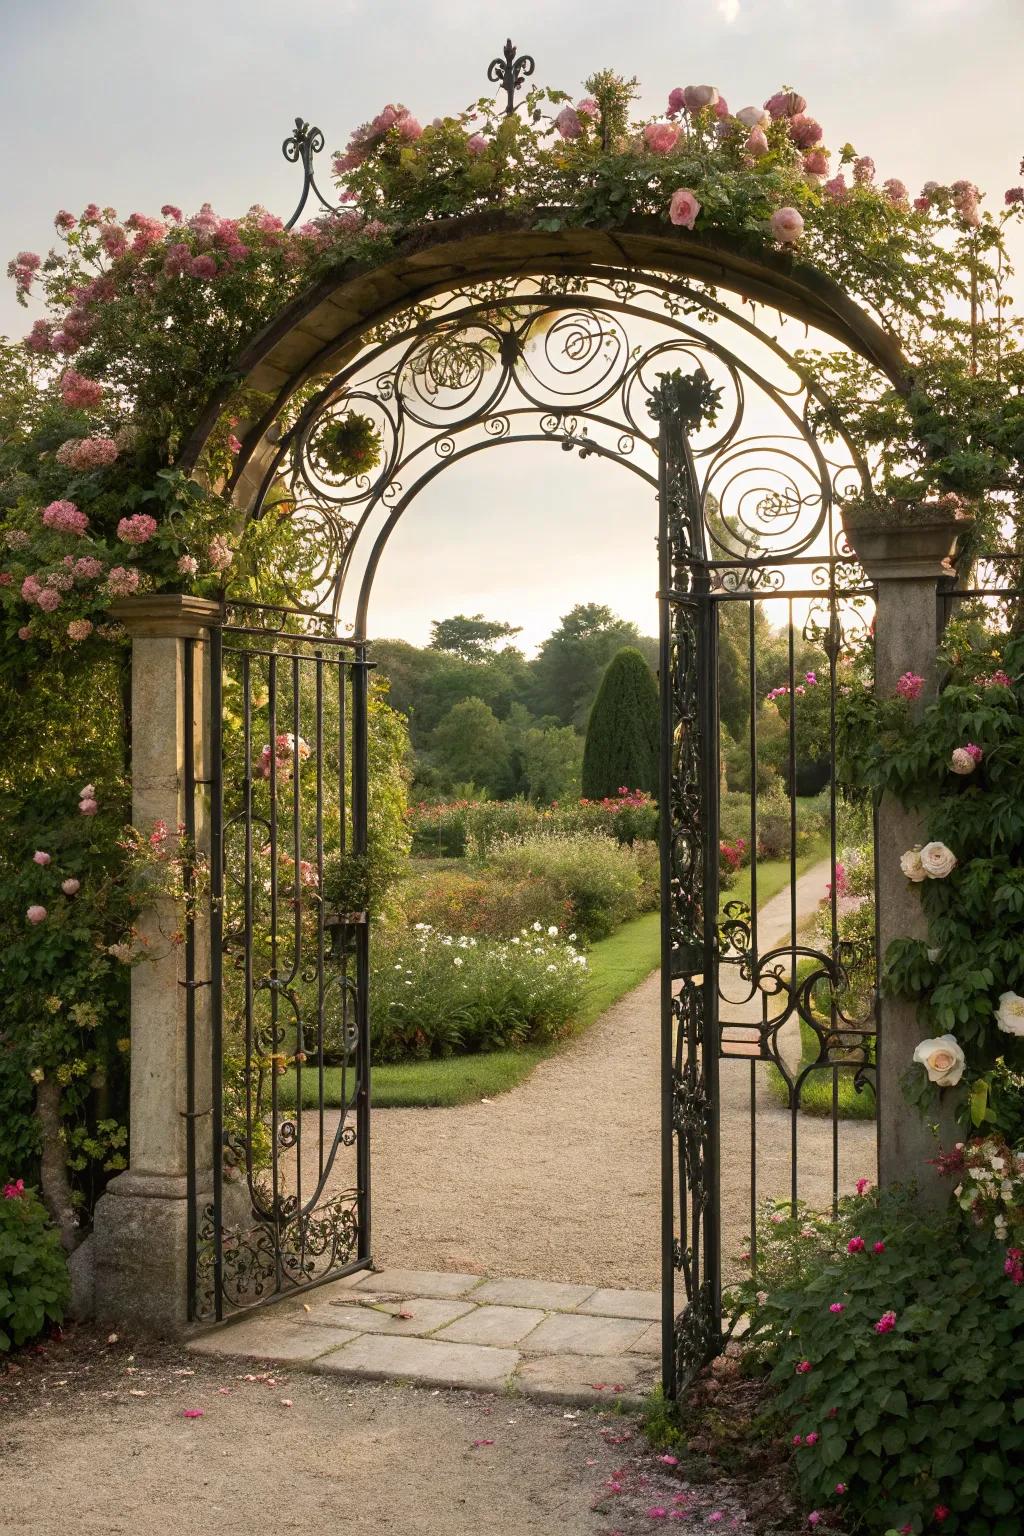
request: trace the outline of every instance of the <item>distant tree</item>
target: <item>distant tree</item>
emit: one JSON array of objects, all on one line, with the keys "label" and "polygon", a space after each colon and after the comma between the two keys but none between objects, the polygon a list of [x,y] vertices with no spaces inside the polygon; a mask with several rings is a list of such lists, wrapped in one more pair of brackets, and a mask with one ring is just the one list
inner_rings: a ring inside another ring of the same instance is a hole
[{"label": "distant tree", "polygon": [[643,642],[636,625],[619,617],[606,605],[588,603],[578,605],[562,618],[559,626],[542,645],[531,670],[533,675],[532,701],[535,714],[554,714],[561,722],[583,728],[603,673],[612,657],[625,646],[636,647]]},{"label": "distant tree", "polygon": [[521,627],[498,621],[485,619],[483,614],[468,616],[459,614],[441,621],[432,621],[429,648],[449,653],[467,661],[479,661],[491,655],[497,642],[521,633]]},{"label": "distant tree", "polygon": [[549,804],[553,801],[578,798],[580,792],[581,776],[582,740],[572,727],[550,725],[546,728],[535,726],[526,732],[524,745],[526,793],[539,804]]},{"label": "distant tree", "polygon": [[656,795],[658,787],[659,698],[657,685],[649,667],[640,652],[634,648],[624,648],[612,659],[603,676],[588,722],[582,768],[583,795],[594,800],[615,794],[620,787],[639,788]]},{"label": "distant tree", "polygon": [[492,794],[500,794],[507,780],[508,768],[508,749],[502,725],[488,704],[480,698],[470,697],[457,702],[441,720],[431,736],[431,759],[438,776],[450,785],[470,782]]}]

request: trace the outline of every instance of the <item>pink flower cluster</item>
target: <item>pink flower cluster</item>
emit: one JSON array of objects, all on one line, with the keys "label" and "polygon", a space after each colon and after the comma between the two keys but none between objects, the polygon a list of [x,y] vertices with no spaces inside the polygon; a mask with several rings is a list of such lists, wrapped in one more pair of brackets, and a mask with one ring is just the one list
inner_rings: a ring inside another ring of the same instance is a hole
[{"label": "pink flower cluster", "polygon": [[400,104],[388,104],[371,121],[356,128],[351,135],[345,153],[334,157],[333,168],[336,175],[341,177],[358,168],[375,149],[392,133],[399,143],[413,143],[422,136],[422,127],[405,106]]},{"label": "pink flower cluster", "polygon": [[140,573],[137,569],[120,566],[114,566],[108,573],[106,583],[107,594],[114,598],[121,598],[129,596],[137,591],[141,580]]},{"label": "pink flower cluster", "polygon": [[894,1311],[890,1310],[885,1312],[873,1326],[874,1330],[877,1334],[884,1334],[893,1331],[896,1325],[897,1316]]},{"label": "pink flower cluster", "polygon": [[895,691],[898,696],[908,702],[916,701],[920,696],[924,686],[924,677],[909,671],[901,676],[896,685]]},{"label": "pink flower cluster", "polygon": [[982,686],[1000,686],[1009,688],[1012,687],[1012,680],[1003,670],[997,670],[987,678],[982,680]]},{"label": "pink flower cluster", "polygon": [[85,533],[89,525],[88,517],[70,500],[58,500],[49,504],[41,513],[42,524],[57,532],[79,536]]},{"label": "pink flower cluster", "polygon": [[234,556],[226,537],[222,535],[217,535],[211,541],[206,554],[210,565],[215,571],[224,572],[233,564]]},{"label": "pink flower cluster", "polygon": [[276,761],[277,778],[287,780],[291,778],[293,758],[303,763],[310,757],[311,749],[302,737],[295,738],[291,732],[277,734],[274,750],[268,743],[262,750],[259,768],[260,777],[270,779],[272,771],[272,762]]},{"label": "pink flower cluster", "polygon": [[89,783],[80,790],[79,810],[80,814],[90,817],[98,813],[98,802],[96,798],[95,786]]},{"label": "pink flower cluster", "polygon": [[60,464],[77,472],[84,472],[109,466],[117,459],[119,450],[114,439],[101,435],[96,435],[83,439],[69,439],[58,448],[54,457]]},{"label": "pink flower cluster", "polygon": [[132,545],[139,546],[149,541],[157,531],[157,521],[150,515],[141,513],[122,518],[117,524],[117,536],[121,541]]},{"label": "pink flower cluster", "polygon": [[67,368],[61,377],[60,386],[62,398],[66,405],[74,409],[92,409],[100,403],[103,395],[103,385],[84,376],[72,368]]},{"label": "pink flower cluster", "polygon": [[1014,1247],[1007,1249],[1004,1265],[1004,1272],[1012,1281],[1015,1286],[1021,1286],[1024,1282],[1024,1250]]},{"label": "pink flower cluster", "polygon": [[35,277],[41,265],[41,258],[34,252],[21,252],[8,264],[7,275],[15,280],[17,297],[21,300],[25,299],[30,291]]},{"label": "pink flower cluster", "polygon": [[952,771],[962,776],[971,774],[983,759],[984,754],[982,749],[973,742],[953,749],[951,754],[950,765]]},{"label": "pink flower cluster", "polygon": [[15,1181],[4,1184],[2,1192],[3,1198],[9,1200],[23,1197],[25,1193],[25,1187],[24,1180],[19,1178]]}]

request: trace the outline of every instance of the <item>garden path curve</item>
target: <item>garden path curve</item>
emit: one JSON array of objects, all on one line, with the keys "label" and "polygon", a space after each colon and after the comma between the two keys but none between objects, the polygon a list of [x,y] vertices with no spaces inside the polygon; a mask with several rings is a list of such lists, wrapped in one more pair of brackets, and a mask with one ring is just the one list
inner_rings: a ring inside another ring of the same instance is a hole
[{"label": "garden path curve", "polygon": [[[603,1014],[575,1043],[539,1065],[525,1082],[497,1099],[450,1108],[377,1110],[373,1127],[373,1252],[378,1266],[484,1273],[651,1289],[659,1284],[660,1258],[658,1095],[659,976],[657,972]],[[721,1062],[723,1251],[734,1256],[750,1226],[750,1066],[742,1060]],[[763,1088],[764,1067],[757,1068],[758,1193],[785,1196],[789,1191],[791,1116]],[[799,1195],[823,1209],[831,1203],[832,1127],[828,1121],[799,1116]],[[857,1121],[840,1125],[841,1189],[850,1191],[857,1176],[874,1176],[874,1123]],[[759,923],[761,950],[789,940],[790,908],[788,888],[761,908]],[[805,926],[823,895],[830,864],[823,860],[797,880],[797,928]]]}]

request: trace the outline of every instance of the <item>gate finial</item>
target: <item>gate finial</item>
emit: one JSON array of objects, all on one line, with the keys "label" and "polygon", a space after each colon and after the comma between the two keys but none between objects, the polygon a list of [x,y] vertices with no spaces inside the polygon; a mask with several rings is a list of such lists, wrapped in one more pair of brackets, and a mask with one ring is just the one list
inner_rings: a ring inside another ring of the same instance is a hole
[{"label": "gate finial", "polygon": [[502,56],[492,60],[487,71],[487,79],[505,90],[507,98],[505,117],[513,115],[517,109],[514,97],[526,78],[533,74],[535,69],[535,59],[529,55],[517,56],[517,50],[511,39],[507,39]]},{"label": "gate finial", "polygon": [[704,422],[713,424],[721,404],[722,388],[712,385],[710,377],[701,367],[686,376],[679,368],[659,374],[659,381],[647,403],[649,413],[657,422],[672,414],[677,414],[685,426],[698,427]]}]

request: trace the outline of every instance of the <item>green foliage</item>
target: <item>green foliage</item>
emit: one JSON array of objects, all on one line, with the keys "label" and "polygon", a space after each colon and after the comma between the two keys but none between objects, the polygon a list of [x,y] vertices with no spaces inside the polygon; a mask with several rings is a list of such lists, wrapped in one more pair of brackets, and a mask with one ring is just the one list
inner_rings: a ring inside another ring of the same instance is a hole
[{"label": "green foliage", "polygon": [[470,617],[462,614],[432,623],[429,648],[452,654],[465,661],[478,661],[488,657],[499,640],[512,638],[521,632],[521,626],[514,626],[505,622],[486,619],[482,613]]},{"label": "green foliage", "polygon": [[[750,1316],[749,1347],[766,1355],[792,1434],[801,1436],[794,1461],[802,1493],[819,1510],[836,1507],[872,1531],[907,1528],[917,1533],[939,1525],[954,1536],[1014,1536],[1024,1495],[1024,1415],[1020,1395],[1020,1362],[1024,1348],[1024,1289],[1005,1272],[1003,1253],[989,1236],[963,1231],[954,1215],[928,1221],[912,1203],[886,1196],[879,1201],[844,1201],[838,1224],[815,1222],[811,1241],[797,1234],[804,1217],[782,1222],[777,1240],[764,1228],[758,1248],[758,1274],[743,1286],[737,1300]],[[863,1247],[848,1253],[849,1239],[863,1239]]]},{"label": "green foliage", "polygon": [[471,697],[456,703],[440,722],[433,733],[431,744],[434,755],[443,759],[447,773],[457,781],[474,783],[484,790],[493,792],[500,789],[507,771],[508,751],[501,725],[489,705],[479,698]]},{"label": "green foliage", "polygon": [[460,868],[443,867],[436,869],[415,869],[402,886],[401,899],[407,922],[412,926],[426,925],[447,933],[511,938],[536,920],[546,929],[553,926],[566,933],[572,929],[573,907],[553,882],[539,877],[511,881],[484,868],[472,872]]},{"label": "green foliage", "polygon": [[659,700],[657,684],[643,656],[636,649],[626,648],[618,652],[606,668],[588,720],[583,759],[583,794],[589,799],[600,799],[620,793],[623,788],[642,790],[654,796],[659,788]]},{"label": "green foliage", "polygon": [[12,1184],[0,1196],[0,1353],[34,1340],[48,1325],[61,1323],[70,1295],[70,1285],[66,1261],[59,1237],[35,1191]]},{"label": "green foliage", "polygon": [[410,934],[382,933],[375,943],[371,992],[371,1036],[374,1059],[388,1062],[548,1043],[567,1033],[586,984],[586,962],[576,949],[536,924],[508,941],[445,935],[424,927]]},{"label": "green foliage", "polygon": [[657,904],[657,887],[652,878],[650,867],[643,868],[636,850],[596,833],[556,833],[497,842],[491,849],[488,863],[499,879],[539,879],[549,882],[572,907],[574,930],[589,940],[604,938],[624,921]]},{"label": "green foliage", "polygon": [[[1024,951],[1019,943],[1024,902],[1024,728],[1019,682],[1024,674],[1024,637],[972,632],[969,645],[963,622],[950,626],[943,645],[948,672],[939,696],[916,717],[906,702],[853,695],[843,731],[858,741],[857,766],[861,782],[876,791],[888,790],[904,803],[925,810],[925,838],[946,844],[958,863],[946,878],[925,880],[917,886],[928,923],[927,940],[901,939],[890,945],[885,957],[885,983],[890,992],[915,1001],[924,1032],[930,1035],[953,1033],[968,1057],[959,1112],[967,1117],[973,1084],[990,1072],[999,1057],[1016,1073],[1024,1067],[1024,1041],[999,1029],[995,1012],[1003,992],[1024,992]],[[968,775],[952,771],[953,751],[969,743],[982,749],[982,759]],[[915,1071],[909,1085],[923,1109],[934,1104],[936,1091]],[[891,850],[887,856],[896,859],[903,850]]]},{"label": "green foliage", "polygon": [[500,839],[561,833],[598,832],[624,843],[658,840],[658,811],[655,802],[645,795],[625,794],[595,802],[582,800],[539,806],[527,800],[421,802],[410,810],[414,854],[458,857],[468,856],[485,862],[491,848]]},{"label": "green foliage", "polygon": [[[606,605],[588,603],[578,605],[562,618],[559,626],[544,642],[532,667],[534,707],[541,713],[553,715],[564,724],[583,725],[607,665],[619,650],[644,644],[635,624],[619,619]],[[649,658],[653,660],[655,641],[645,643]]]}]

